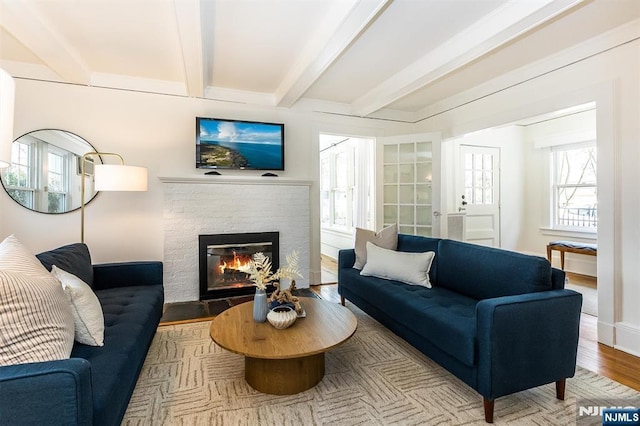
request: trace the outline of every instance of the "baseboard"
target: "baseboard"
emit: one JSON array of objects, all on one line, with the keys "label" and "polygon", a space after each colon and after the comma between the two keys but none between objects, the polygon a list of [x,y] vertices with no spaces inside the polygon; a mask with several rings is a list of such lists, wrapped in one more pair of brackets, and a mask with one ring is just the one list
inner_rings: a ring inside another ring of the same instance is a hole
[{"label": "baseboard", "polygon": [[613,347],[615,340],[615,328],[613,324],[607,323],[599,319],[598,318],[597,326],[597,330],[598,342]]},{"label": "baseboard", "polygon": [[630,324],[621,322],[615,324],[616,336],[616,343],[614,348],[625,352],[635,356],[640,357],[640,329]]}]

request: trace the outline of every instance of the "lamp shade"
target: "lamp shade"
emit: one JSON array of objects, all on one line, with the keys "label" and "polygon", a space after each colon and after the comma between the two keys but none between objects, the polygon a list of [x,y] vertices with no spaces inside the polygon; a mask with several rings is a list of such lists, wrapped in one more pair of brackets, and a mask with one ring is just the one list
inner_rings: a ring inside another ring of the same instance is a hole
[{"label": "lamp shade", "polygon": [[11,151],[13,139],[14,111],[15,89],[15,83],[12,77],[4,70],[0,68],[0,168],[8,167],[11,163]]},{"label": "lamp shade", "polygon": [[96,165],[94,170],[95,188],[96,191],[147,191],[148,179],[147,169],[143,167],[120,165],[106,165]]}]

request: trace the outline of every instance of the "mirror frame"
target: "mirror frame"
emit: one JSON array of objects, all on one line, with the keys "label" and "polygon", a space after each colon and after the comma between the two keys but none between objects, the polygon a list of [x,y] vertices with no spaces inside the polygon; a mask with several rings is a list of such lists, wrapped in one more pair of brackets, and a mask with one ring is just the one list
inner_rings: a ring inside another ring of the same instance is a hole
[{"label": "mirror frame", "polygon": [[[95,147],[84,138],[72,132],[60,129],[45,128],[47,129],[39,129],[28,132],[15,139],[12,144],[12,156],[17,142],[26,136],[31,136],[45,144],[50,144],[54,146],[59,150],[66,151],[71,157],[66,160],[66,185],[70,187],[72,178],[80,175],[80,160],[84,153],[96,151]],[[59,132],[70,136],[78,142],[83,142],[86,146],[86,150],[81,153],[72,151],[63,147],[57,145],[46,137],[42,138],[38,137],[38,132]],[[45,214],[58,215],[73,212],[82,208],[82,201],[72,208],[59,212],[53,212],[40,210],[26,206],[13,197],[5,181],[6,173],[14,167],[12,166],[0,171],[0,183],[9,197],[20,206],[33,212]],[[42,161],[43,155],[36,155],[44,152],[45,146],[41,145],[36,151],[29,154],[30,158],[30,162],[35,162],[37,157],[41,157],[38,164],[29,164],[32,169],[30,173],[30,179],[37,182],[42,181],[46,173],[45,166]],[[99,193],[91,188],[88,192],[85,188],[85,197],[84,206],[88,205]],[[77,178],[77,191],[73,190],[73,194],[77,195],[78,199],[81,198],[80,189],[81,180]],[[46,184],[40,183],[34,191],[42,194]],[[102,164],[102,159],[96,155],[98,164]],[[70,191],[68,188],[64,195],[69,195]]]}]

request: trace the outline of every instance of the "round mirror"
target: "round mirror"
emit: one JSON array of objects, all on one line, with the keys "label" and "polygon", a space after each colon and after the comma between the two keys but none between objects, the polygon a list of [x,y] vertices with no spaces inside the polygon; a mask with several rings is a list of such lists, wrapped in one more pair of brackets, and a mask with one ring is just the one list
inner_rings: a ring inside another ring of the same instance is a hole
[{"label": "round mirror", "polygon": [[[94,147],[82,138],[70,132],[59,130],[46,129],[30,132],[13,141],[12,150],[11,166],[0,171],[0,177],[5,190],[17,203],[31,210],[44,213],[66,213],[81,207],[82,164],[81,159],[85,153],[95,151]],[[94,161],[101,161],[98,157],[87,157],[84,164],[85,190],[85,205],[96,195],[93,180],[93,169]]]}]

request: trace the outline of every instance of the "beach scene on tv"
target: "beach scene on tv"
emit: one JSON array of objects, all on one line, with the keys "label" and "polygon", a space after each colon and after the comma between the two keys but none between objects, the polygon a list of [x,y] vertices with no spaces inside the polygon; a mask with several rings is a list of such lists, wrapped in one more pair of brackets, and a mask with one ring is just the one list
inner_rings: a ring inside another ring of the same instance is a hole
[{"label": "beach scene on tv", "polygon": [[199,124],[200,135],[198,148],[198,168],[241,168],[265,170],[283,170],[282,145],[282,126],[275,124],[229,121],[210,119],[200,119]]}]

